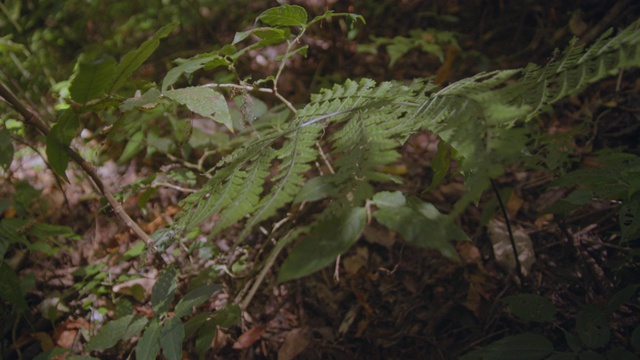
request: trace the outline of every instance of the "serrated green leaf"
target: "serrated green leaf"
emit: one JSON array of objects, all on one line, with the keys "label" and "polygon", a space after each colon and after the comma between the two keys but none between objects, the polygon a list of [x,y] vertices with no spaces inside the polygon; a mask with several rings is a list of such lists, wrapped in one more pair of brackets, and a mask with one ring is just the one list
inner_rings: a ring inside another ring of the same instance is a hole
[{"label": "serrated green leaf", "polygon": [[0,167],[3,167],[5,170],[9,168],[12,162],[14,154],[14,150],[12,140],[10,134],[6,129],[2,128],[0,131]]},{"label": "serrated green leaf", "polygon": [[130,111],[136,108],[144,110],[155,108],[157,106],[161,93],[157,88],[153,87],[146,91],[142,96],[130,98],[124,101],[119,107],[121,111]]},{"label": "serrated green leaf", "polygon": [[46,152],[48,161],[53,171],[67,181],[68,179],[65,172],[68,166],[69,159],[68,148],[72,140],[76,135],[79,124],[79,120],[76,114],[72,111],[68,110],[63,113],[56,124],[51,129],[46,141],[47,145]]},{"label": "serrated green leaf", "polygon": [[159,40],[169,35],[173,29],[179,25],[179,22],[173,22],[164,26],[157,31],[152,38],[146,41],[137,49],[130,51],[123,56],[114,73],[114,79],[111,87],[108,93],[113,93],[122,87],[127,79],[143,64],[156,49],[159,45]]},{"label": "serrated green leaf", "polygon": [[551,301],[544,297],[533,294],[520,294],[516,295],[510,296],[503,298],[502,302],[506,304],[514,315],[524,320],[539,322],[548,322],[552,321],[557,310]]},{"label": "serrated green leaf", "polygon": [[152,291],[151,302],[152,302],[154,311],[159,314],[167,312],[173,301],[173,300],[177,286],[176,280],[177,272],[175,268],[169,267],[160,275],[153,287]]},{"label": "serrated green leaf", "polygon": [[256,21],[260,21],[271,26],[305,26],[307,22],[307,13],[303,7],[295,5],[285,5],[287,4],[269,9],[260,14],[256,19]]},{"label": "serrated green leaf", "polygon": [[20,314],[29,309],[21,289],[20,282],[15,271],[4,262],[0,266],[0,284],[0,298],[4,299],[7,303],[11,305],[16,313]]},{"label": "serrated green leaf", "polygon": [[121,318],[107,322],[98,332],[94,337],[90,339],[85,349],[87,351],[100,351],[112,347],[124,338],[127,329],[129,325],[134,319],[134,315],[128,315]]},{"label": "serrated green leaf", "polygon": [[183,325],[180,319],[176,317],[174,317],[167,320],[162,327],[160,334],[160,344],[164,356],[169,360],[180,360],[182,357],[182,344],[185,334]]},{"label": "serrated green leaf", "polygon": [[335,260],[337,256],[345,252],[361,236],[366,220],[366,212],[364,208],[359,207],[347,209],[314,227],[309,235],[296,245],[282,266],[278,275],[278,283],[306,276],[325,267]]},{"label": "serrated green leaf", "polygon": [[103,57],[90,63],[80,63],[78,72],[71,82],[69,90],[72,99],[77,102],[84,104],[103,95],[110,87],[113,81],[116,68],[116,61],[111,57]]},{"label": "serrated green leaf", "polygon": [[151,322],[138,342],[135,349],[136,355],[136,360],[153,360],[157,358],[157,354],[160,347],[160,326],[158,318],[154,318]]},{"label": "serrated green leaf", "polygon": [[603,310],[593,305],[585,305],[578,313],[576,317],[576,327],[578,335],[585,346],[591,349],[595,349],[603,347],[609,342],[611,334],[610,332],[607,313]]},{"label": "serrated green leaf", "polygon": [[511,360],[515,359],[522,360],[537,360],[546,358],[553,350],[553,344],[547,339],[540,335],[526,333],[507,337],[490,344],[485,347],[460,357],[460,360],[480,359],[503,360]]},{"label": "serrated green leaf", "polygon": [[185,60],[181,59],[179,65],[173,68],[168,72],[163,80],[162,87],[162,91],[165,91],[179,79],[182,74],[191,74],[194,72],[204,68],[208,64],[215,61],[220,61],[229,64],[227,60],[226,60],[216,52],[213,53],[203,54]]},{"label": "serrated green leaf", "polygon": [[187,315],[192,312],[192,308],[201,304],[208,300],[212,295],[214,293],[222,288],[220,285],[210,285],[206,286],[203,286],[193,290],[186,294],[186,296],[177,304],[175,309],[174,316],[179,318]]},{"label": "serrated green leaf", "polygon": [[177,102],[186,106],[192,111],[222,124],[233,130],[230,114],[226,100],[223,95],[212,89],[205,87],[190,87],[182,89],[165,91],[164,95]]}]

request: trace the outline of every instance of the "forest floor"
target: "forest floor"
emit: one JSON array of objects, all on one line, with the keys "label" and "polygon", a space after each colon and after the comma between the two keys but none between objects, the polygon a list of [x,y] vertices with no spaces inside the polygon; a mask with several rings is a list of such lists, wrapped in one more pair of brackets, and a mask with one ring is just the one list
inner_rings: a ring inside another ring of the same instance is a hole
[{"label": "forest floor", "polygon": [[[563,216],[545,214],[547,206],[567,194],[560,188],[548,187],[554,176],[544,171],[522,171],[514,168],[494,182],[504,199],[512,228],[532,239],[531,268],[520,277],[496,258],[488,230],[493,224],[487,220],[505,221],[498,209],[495,192],[487,192],[476,206],[470,207],[458,222],[473,241],[455,244],[462,261],[455,263],[436,252],[407,245],[399,235],[374,224],[367,224],[363,237],[331,267],[302,279],[275,286],[278,266],[274,266],[247,309],[241,324],[219,332],[208,358],[223,359],[299,358],[312,359],[452,359],[508,335],[532,332],[542,334],[552,341],[557,351],[571,351],[564,332],[576,331],[575,315],[587,304],[604,305],[624,286],[640,283],[637,249],[619,243],[615,202],[595,201]],[[355,40],[344,40],[344,35],[320,30],[311,36],[328,41],[328,51],[319,47],[311,59],[293,63],[282,78],[282,93],[300,104],[329,79],[368,77],[378,80],[407,80],[435,75],[442,85],[481,71],[521,67],[529,62],[543,64],[575,34],[591,41],[606,28],[629,23],[640,16],[640,5],[622,1],[627,10],[616,13],[615,2],[587,1],[581,7],[553,2],[498,2],[491,6],[482,1],[440,2],[439,18],[456,17],[460,22],[427,24],[411,15],[424,11],[422,1],[401,1],[392,13],[367,17],[367,24]],[[98,198],[90,182],[78,171],[62,189],[39,158],[26,156],[14,159],[15,178],[25,179],[42,191],[43,219],[54,224],[71,226],[80,236],[54,255],[15,252],[6,260],[19,265],[21,275],[33,274],[36,287],[27,300],[34,307],[25,320],[12,329],[15,319],[3,319],[4,339],[28,359],[51,344],[67,348],[78,347],[78,329],[90,327],[99,307],[112,308],[114,295],[132,295],[133,284],[140,285],[148,295],[159,270],[154,263],[131,262],[124,254],[137,239]],[[623,147],[628,151],[640,155],[640,82],[637,70],[594,84],[581,94],[558,103],[546,117],[538,119],[546,133],[568,133],[574,167],[589,166],[590,155],[597,150]],[[387,53],[356,52],[356,43],[366,43],[371,35],[392,36],[432,26],[450,26],[460,35],[460,50],[447,53],[443,63],[430,54],[413,49],[390,67]],[[437,148],[437,137],[425,132],[411,137],[402,147],[402,158],[389,172],[403,177],[405,183],[384,189],[418,192],[428,186],[433,176],[430,165]],[[156,194],[143,212],[137,205],[139,194],[127,197],[122,206],[150,233],[171,222],[183,193],[167,187]],[[507,311],[501,299],[519,293],[539,294],[551,300],[558,310],[553,323],[539,323],[520,320]],[[141,159],[124,166],[108,161],[98,168],[106,184],[120,189],[158,170],[157,165]],[[632,330],[640,323],[640,299],[636,295],[611,316],[612,341],[607,347],[628,346]],[[454,176],[423,197],[445,213],[465,191],[462,179]],[[219,279],[229,294],[202,306],[213,310],[242,290],[246,278],[223,276]],[[205,272],[212,264],[183,254],[175,259],[187,276]],[[134,271],[145,277],[111,287],[111,278]],[[249,268],[260,254],[259,235],[246,245],[257,247],[245,258]],[[132,347],[124,344],[105,355],[123,359]],[[214,239],[222,250],[233,238],[233,230]],[[101,270],[100,266],[109,267],[109,276],[92,283],[89,279]],[[357,0],[348,9],[334,3],[335,10],[359,12]],[[184,358],[192,358],[194,342],[186,342]],[[152,310],[143,301],[134,310],[143,314]],[[86,292],[76,284],[105,290]],[[63,299],[64,306],[46,306]],[[92,274],[86,265],[95,266]],[[257,71],[248,63],[248,71]]]}]

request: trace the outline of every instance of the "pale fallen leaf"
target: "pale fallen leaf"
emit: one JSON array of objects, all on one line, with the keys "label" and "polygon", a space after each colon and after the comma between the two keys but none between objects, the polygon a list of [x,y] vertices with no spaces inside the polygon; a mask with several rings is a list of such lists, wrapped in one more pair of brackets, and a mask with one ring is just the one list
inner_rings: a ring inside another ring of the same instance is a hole
[{"label": "pale fallen leaf", "polygon": [[294,359],[297,355],[304,351],[308,345],[309,345],[310,341],[307,335],[308,331],[304,328],[297,328],[289,331],[285,336],[284,341],[278,352],[277,360],[290,360]]},{"label": "pale fallen leaf", "polygon": [[257,326],[250,329],[243,333],[236,341],[233,345],[233,349],[245,349],[249,347],[258,340],[259,340],[266,329],[266,327],[261,325],[262,326]]},{"label": "pale fallen leaf", "polygon": [[[494,254],[497,262],[511,271],[515,270],[515,259],[513,254],[513,250],[505,222],[493,218],[488,225],[488,234],[493,246]],[[529,272],[535,260],[535,254],[533,248],[532,242],[530,238],[523,228],[512,225],[512,230],[518,256],[521,266],[521,273],[526,276]]]}]

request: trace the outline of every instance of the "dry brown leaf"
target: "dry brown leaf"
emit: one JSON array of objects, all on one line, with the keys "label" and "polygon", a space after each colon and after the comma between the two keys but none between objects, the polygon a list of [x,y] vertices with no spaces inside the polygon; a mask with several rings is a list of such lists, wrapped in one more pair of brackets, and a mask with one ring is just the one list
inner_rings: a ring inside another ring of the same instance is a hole
[{"label": "dry brown leaf", "polygon": [[278,352],[277,360],[290,360],[294,359],[297,355],[304,351],[310,342],[307,336],[308,331],[304,328],[297,328],[289,331],[285,336],[284,341]]},{"label": "dry brown leaf", "polygon": [[517,192],[511,192],[511,194],[506,204],[506,208],[508,215],[510,219],[515,219],[519,211],[524,203],[524,201],[520,196],[515,193]]},{"label": "dry brown leaf", "polygon": [[369,255],[368,248],[364,247],[357,247],[355,254],[349,256],[345,256],[342,261],[343,267],[344,265],[345,270],[348,274],[353,275],[357,273],[361,268],[366,267],[368,261]]},{"label": "dry brown leaf", "polygon": [[262,325],[251,328],[243,333],[236,341],[233,345],[233,349],[245,349],[249,347],[254,344],[258,340],[259,340],[266,329],[266,327]]},{"label": "dry brown leaf", "polygon": [[43,350],[44,351],[48,351],[54,348],[55,344],[53,340],[49,334],[45,332],[36,332],[31,334],[31,337],[36,339],[39,342],[40,346]]}]

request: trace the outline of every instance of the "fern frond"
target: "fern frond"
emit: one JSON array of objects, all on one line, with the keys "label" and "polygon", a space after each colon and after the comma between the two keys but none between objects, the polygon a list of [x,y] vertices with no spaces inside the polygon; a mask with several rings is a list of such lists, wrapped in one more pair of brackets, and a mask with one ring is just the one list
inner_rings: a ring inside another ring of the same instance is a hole
[{"label": "fern frond", "polygon": [[242,241],[260,223],[291,202],[306,182],[306,173],[320,156],[315,143],[322,140],[327,126],[332,125],[336,129],[328,139],[331,149],[327,155],[336,169],[336,174],[326,176],[326,183],[334,187],[326,194],[332,198],[329,209],[346,206],[360,206],[373,191],[370,181],[395,180],[377,171],[380,166],[396,161],[398,157],[397,149],[407,137],[419,131],[429,130],[437,134],[454,149],[460,170],[470,191],[457,203],[451,217],[455,216],[487,189],[490,178],[501,175],[505,167],[518,161],[526,150],[527,132],[515,125],[525,122],[546,111],[561,98],[578,93],[590,84],[623,69],[640,65],[640,20],[611,38],[607,33],[586,50],[574,40],[564,52],[558,54],[545,66],[530,65],[522,69],[482,73],[440,89],[427,79],[418,79],[408,86],[394,81],[377,84],[373,80],[347,81],[312,97],[311,101],[286,128],[252,141],[223,160],[216,168],[214,177],[200,190],[181,203],[188,214],[177,220],[181,227],[196,226],[218,212],[222,218],[214,228],[216,232],[246,216],[246,223],[237,241]]}]

